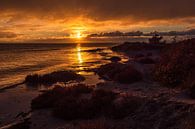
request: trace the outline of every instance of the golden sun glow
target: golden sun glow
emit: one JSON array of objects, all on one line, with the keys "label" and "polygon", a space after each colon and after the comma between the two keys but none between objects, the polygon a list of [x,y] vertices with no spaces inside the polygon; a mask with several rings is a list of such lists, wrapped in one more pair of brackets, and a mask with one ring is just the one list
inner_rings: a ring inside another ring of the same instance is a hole
[{"label": "golden sun glow", "polygon": [[80,31],[78,31],[75,38],[80,39],[82,38],[82,35]]},{"label": "golden sun glow", "polygon": [[87,34],[85,33],[87,32],[89,28],[85,25],[84,25],[81,23],[77,24],[73,24],[71,28],[72,32],[71,30],[71,33],[70,37],[77,40],[80,40],[86,37]]},{"label": "golden sun glow", "polygon": [[83,31],[79,30],[78,30],[74,32],[73,32],[70,37],[71,38],[75,39],[80,40],[86,37],[84,33],[83,35]]}]

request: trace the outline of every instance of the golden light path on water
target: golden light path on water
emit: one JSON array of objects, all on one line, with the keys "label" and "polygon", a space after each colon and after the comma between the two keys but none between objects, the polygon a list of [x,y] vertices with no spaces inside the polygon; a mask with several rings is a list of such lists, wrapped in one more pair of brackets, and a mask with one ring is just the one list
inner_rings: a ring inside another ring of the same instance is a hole
[{"label": "golden light path on water", "polygon": [[77,73],[82,74],[82,72],[84,68],[83,67],[84,59],[83,55],[84,56],[81,51],[81,46],[79,43],[76,48],[77,56],[77,60],[79,65],[78,68],[79,68],[79,72]]},{"label": "golden light path on water", "polygon": [[81,53],[81,47],[79,43],[77,46],[77,55],[79,64],[82,64],[83,62],[82,56]]}]

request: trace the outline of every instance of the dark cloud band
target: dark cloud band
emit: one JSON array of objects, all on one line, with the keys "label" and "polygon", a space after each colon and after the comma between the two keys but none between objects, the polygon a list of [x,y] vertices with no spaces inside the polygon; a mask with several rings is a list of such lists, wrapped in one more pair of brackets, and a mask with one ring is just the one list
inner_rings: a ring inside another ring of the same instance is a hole
[{"label": "dark cloud band", "polygon": [[28,15],[42,16],[42,17],[46,16],[48,17],[63,18],[76,16],[83,15],[96,20],[112,20],[122,18],[143,19],[147,20],[160,19],[170,19],[188,17],[195,17],[195,0],[16,0],[0,0],[0,13],[2,12],[9,11],[22,12]]}]

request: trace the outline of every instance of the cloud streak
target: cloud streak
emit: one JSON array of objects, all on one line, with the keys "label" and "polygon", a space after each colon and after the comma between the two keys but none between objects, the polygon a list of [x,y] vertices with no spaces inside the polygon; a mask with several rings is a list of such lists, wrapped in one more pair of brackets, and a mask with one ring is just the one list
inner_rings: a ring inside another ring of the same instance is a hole
[{"label": "cloud streak", "polygon": [[195,26],[195,0],[0,0],[0,38],[15,39],[21,40],[42,39],[61,39],[70,35],[74,35],[79,31],[86,35],[92,33],[121,30],[119,31],[132,31],[139,30],[147,32],[156,30],[161,31],[179,30],[190,29]]},{"label": "cloud streak", "polygon": [[8,11],[12,11],[21,12],[32,15],[43,17],[65,18],[69,16],[70,17],[81,15],[97,20],[111,20],[120,18],[143,19],[149,20],[154,19],[162,19],[188,17],[195,17],[195,1],[193,0],[136,0],[81,0],[27,0],[0,0],[0,12]]},{"label": "cloud streak", "polygon": [[14,38],[18,37],[18,35],[12,32],[0,32],[0,39],[3,38]]}]

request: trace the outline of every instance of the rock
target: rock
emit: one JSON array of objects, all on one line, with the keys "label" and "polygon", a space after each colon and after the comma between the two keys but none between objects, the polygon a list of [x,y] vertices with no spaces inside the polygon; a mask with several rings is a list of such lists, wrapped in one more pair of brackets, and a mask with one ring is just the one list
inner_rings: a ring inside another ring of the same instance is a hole
[{"label": "rock", "polygon": [[33,74],[35,75],[27,75],[25,79],[25,82],[29,84],[38,84],[40,79],[40,76],[37,74]]},{"label": "rock", "polygon": [[120,59],[122,58],[115,56],[114,56],[110,58],[110,61],[116,63],[122,60]]}]

